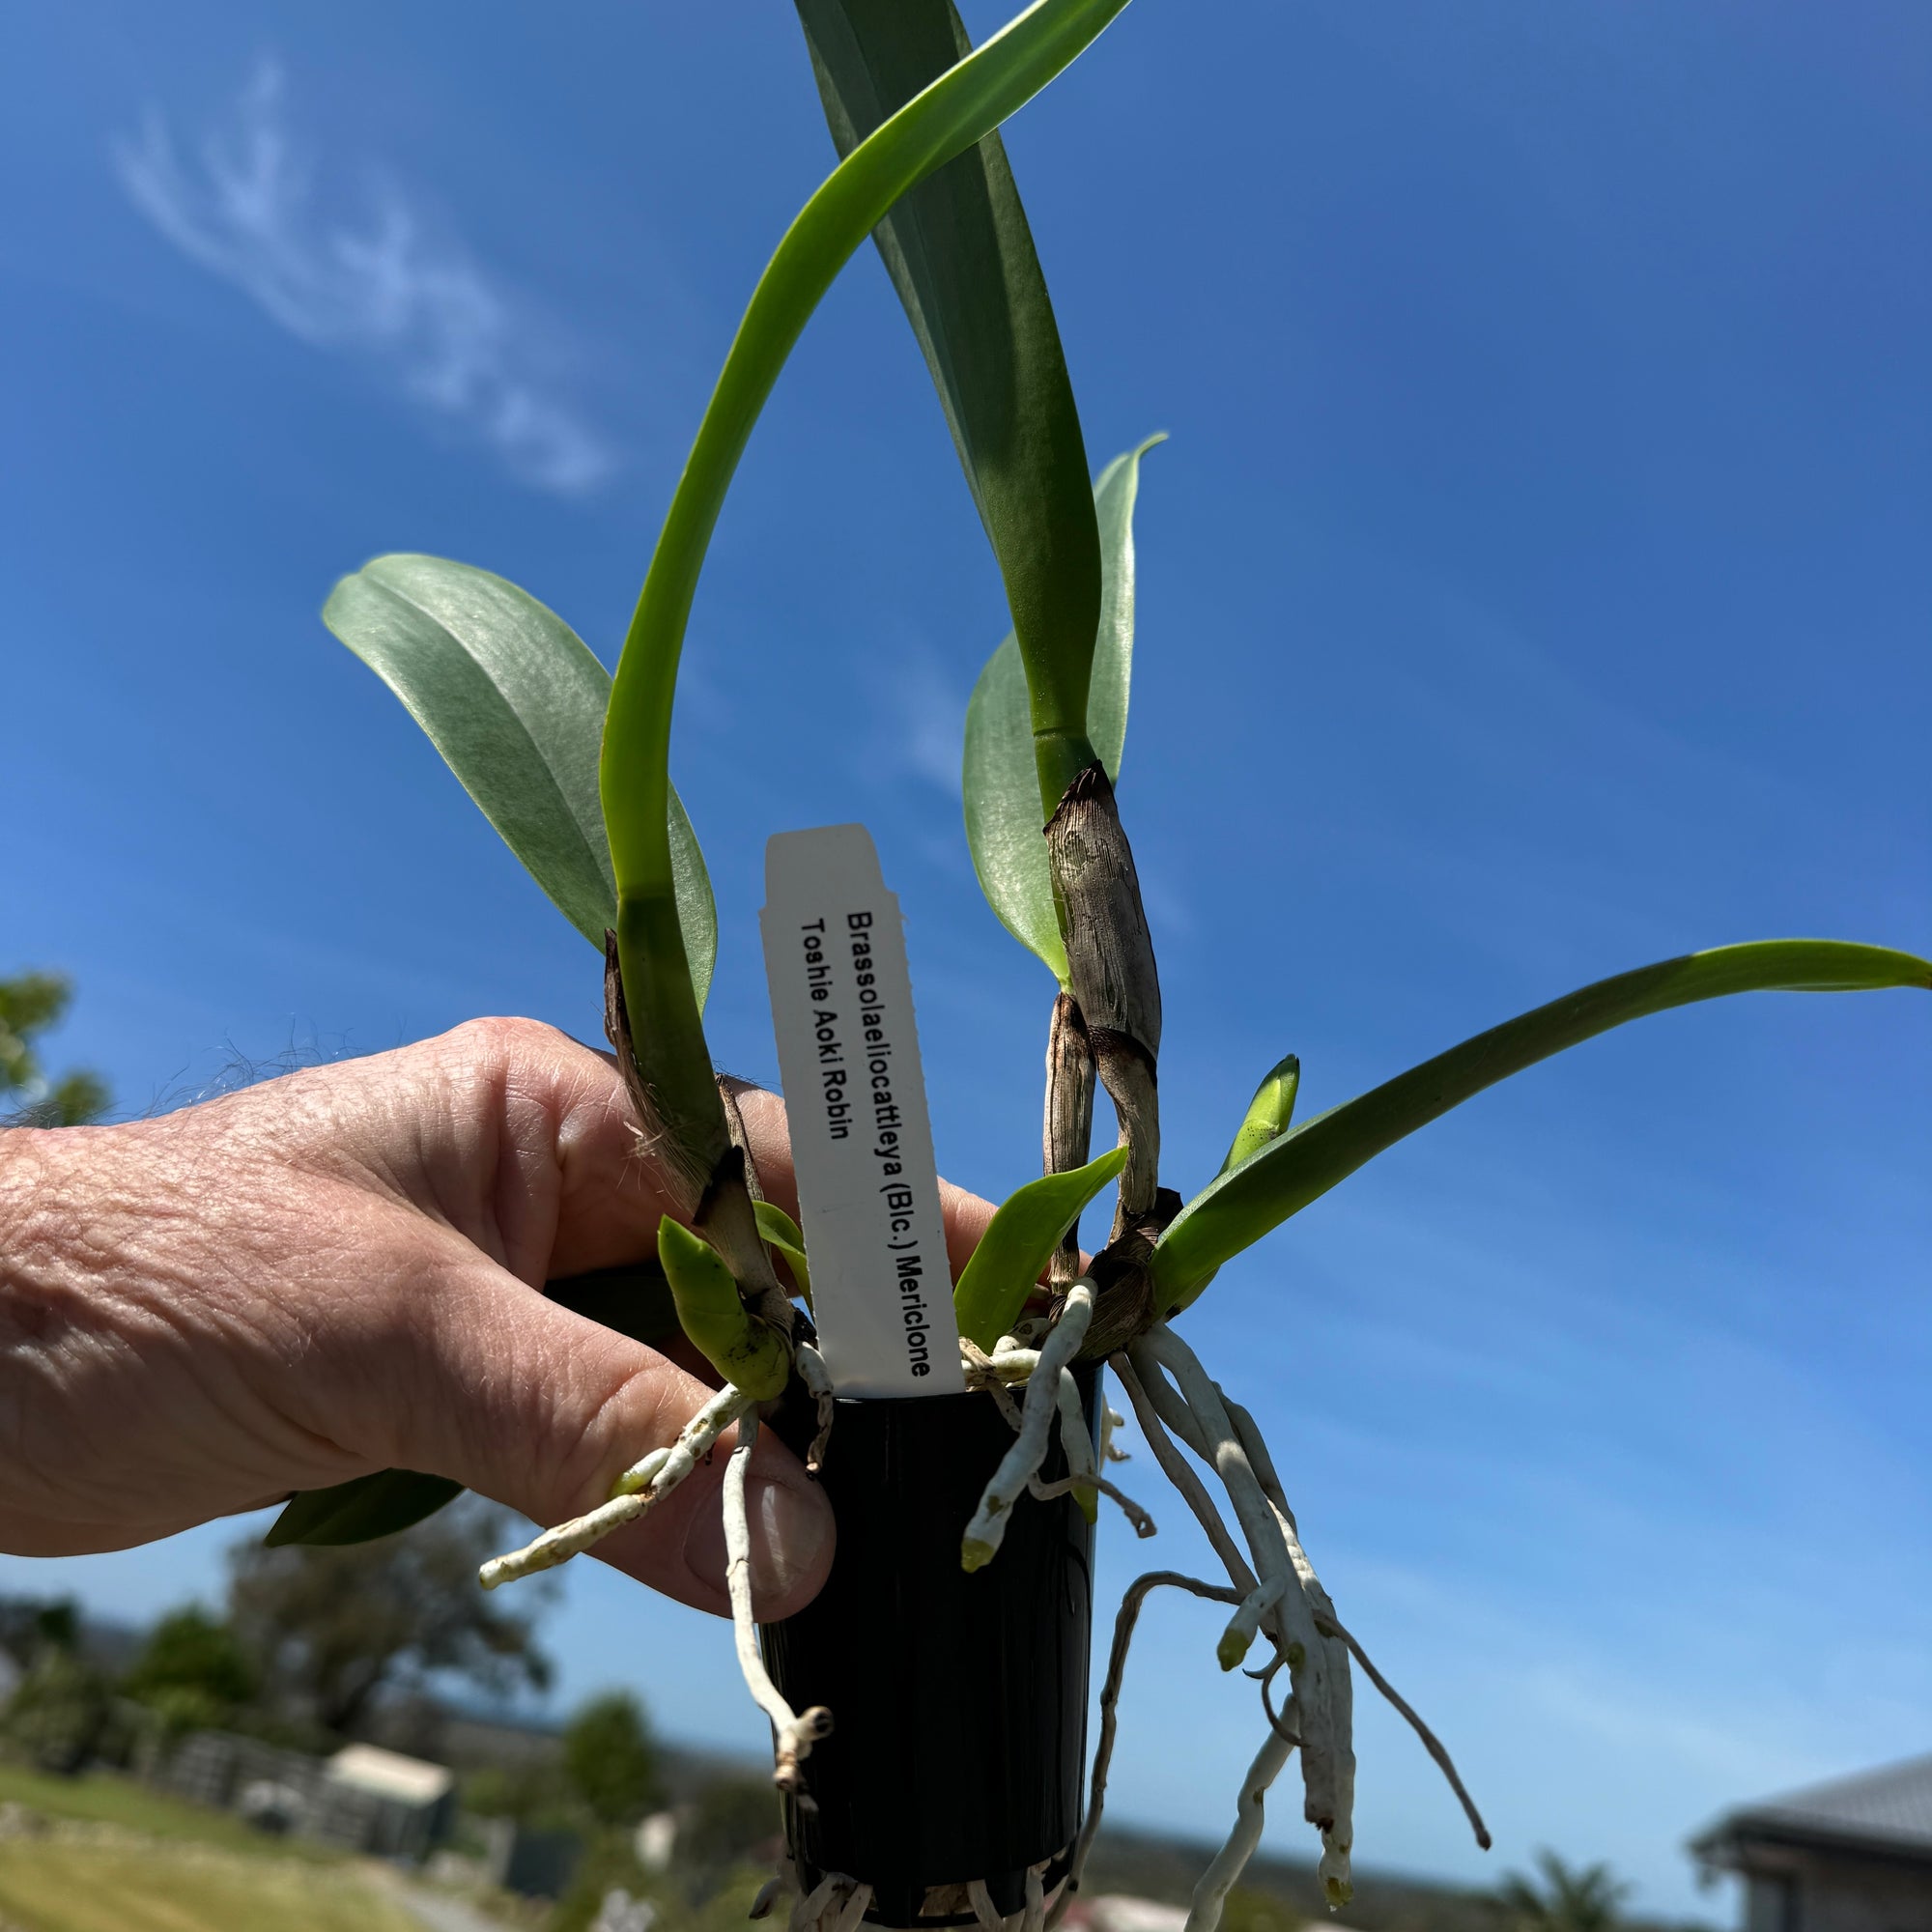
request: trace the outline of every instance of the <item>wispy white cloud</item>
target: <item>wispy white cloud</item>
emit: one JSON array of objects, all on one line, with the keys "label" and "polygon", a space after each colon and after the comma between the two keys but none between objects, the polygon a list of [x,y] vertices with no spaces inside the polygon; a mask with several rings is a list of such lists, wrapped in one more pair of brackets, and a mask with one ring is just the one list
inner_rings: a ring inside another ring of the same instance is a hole
[{"label": "wispy white cloud", "polygon": [[135,205],[185,256],[243,291],[283,328],[312,347],[363,358],[421,404],[490,446],[522,481],[561,494],[584,494],[606,481],[617,468],[617,451],[582,420],[562,392],[559,370],[567,350],[555,328],[477,263],[392,184],[374,186],[357,220],[345,222],[324,209],[311,164],[289,134],[280,67],[264,60],[238,99],[231,123],[206,130],[185,158],[161,109],[151,106],[137,133],[113,143],[115,171]]},{"label": "wispy white cloud", "polygon": [[953,801],[960,797],[960,774],[967,694],[928,647],[906,650],[895,670],[891,693],[892,714],[890,727],[893,755],[901,766]]}]

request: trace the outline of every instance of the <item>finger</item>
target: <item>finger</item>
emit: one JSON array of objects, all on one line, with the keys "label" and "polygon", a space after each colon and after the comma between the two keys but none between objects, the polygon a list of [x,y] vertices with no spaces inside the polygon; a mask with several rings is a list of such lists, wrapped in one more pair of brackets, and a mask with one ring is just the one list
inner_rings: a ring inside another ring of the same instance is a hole
[{"label": "finger", "polygon": [[[669,1445],[713,1391],[666,1357],[553,1303],[451,1238],[452,1251],[417,1284],[405,1321],[387,1317],[376,1295],[363,1317],[334,1324],[329,1374],[306,1363],[305,1378],[338,1391],[326,1424],[337,1439],[368,1456],[370,1463],[450,1477],[549,1527],[606,1501],[617,1475],[654,1449]],[[753,1598],[761,1621],[789,1615],[815,1596],[831,1567],[835,1534],[829,1502],[788,1450],[769,1431],[762,1432],[750,1474]],[[638,1579],[697,1608],[727,1615],[721,1494],[728,1434],[716,1452],[646,1517],[598,1547],[601,1555]]]}]

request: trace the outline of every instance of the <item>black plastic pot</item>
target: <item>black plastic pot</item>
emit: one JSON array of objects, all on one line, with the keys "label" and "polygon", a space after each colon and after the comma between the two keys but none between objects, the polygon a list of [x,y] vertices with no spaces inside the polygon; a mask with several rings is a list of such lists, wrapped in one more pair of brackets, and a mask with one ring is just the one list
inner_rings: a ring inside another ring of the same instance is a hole
[{"label": "black plastic pot", "polygon": [[[839,1540],[828,1585],[808,1609],[762,1632],[768,1668],[794,1709],[827,1705],[835,1726],[801,1768],[815,1809],[786,1802],[787,1839],[808,1890],[827,1872],[841,1872],[873,1886],[872,1921],[895,1927],[973,1923],[972,1914],[918,1918],[927,1888],[982,1880],[1003,1915],[1023,1908],[1027,1868],[1066,1851],[1081,1823],[1092,1606],[1092,1529],[1071,1498],[1019,1499],[998,1556],[972,1576],[960,1570],[960,1540],[985,1484],[1013,1441],[1012,1431],[984,1393],[891,1401],[840,1401],[821,1478],[834,1508]],[[1076,1371],[1090,1418],[1094,1419],[1097,1369]],[[1057,1439],[1042,1475],[1049,1480],[1066,1472]]]}]

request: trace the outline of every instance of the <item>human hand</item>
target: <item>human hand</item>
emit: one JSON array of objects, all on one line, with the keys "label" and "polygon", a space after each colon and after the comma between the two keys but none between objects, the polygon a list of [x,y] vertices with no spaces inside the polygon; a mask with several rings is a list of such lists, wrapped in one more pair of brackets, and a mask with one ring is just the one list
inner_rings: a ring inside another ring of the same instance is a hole
[{"label": "human hand", "polygon": [[[563,1309],[538,1292],[545,1281],[652,1256],[665,1199],[638,1145],[621,1082],[607,1058],[536,1022],[491,1018],[400,1050],[299,1072],[157,1119],[115,1126],[0,1132],[0,1550],[43,1556],[122,1548],[392,1465],[450,1477],[548,1525],[601,1503],[618,1471],[674,1436],[708,1392],[686,1365]],[[829,1572],[834,1537],[829,1504],[770,1431],[761,1433],[751,1473],[753,1598],[762,1620],[788,1614],[811,1599]],[[681,1602],[726,1614],[719,1455],[643,1519],[599,1545],[598,1556]],[[777,1204],[796,1211],[782,1101],[751,1090],[738,1096],[761,1179]],[[989,1205],[941,1183],[955,1272],[991,1216]]]}]

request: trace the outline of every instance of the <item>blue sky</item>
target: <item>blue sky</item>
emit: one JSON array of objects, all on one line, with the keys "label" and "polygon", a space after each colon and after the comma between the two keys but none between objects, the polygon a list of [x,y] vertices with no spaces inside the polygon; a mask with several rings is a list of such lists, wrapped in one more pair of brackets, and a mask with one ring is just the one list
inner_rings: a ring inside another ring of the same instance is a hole
[{"label": "blue sky", "polygon": [[[1695,946],[1786,933],[1932,947],[1928,499],[1932,497],[1932,16],[1916,5],[1279,5],[1143,0],[1008,133],[1056,299],[1095,464],[1159,427],[1142,490],[1140,665],[1122,789],[1162,956],[1170,1178],[1198,1186],[1261,1071],[1295,1049],[1311,1112],[1576,983]],[[758,268],[830,156],[790,9],[255,7],[74,0],[0,23],[11,110],[0,128],[7,740],[0,765],[0,965],[59,964],[81,985],[55,1057],[100,1065],[133,1112],[202,1091],[232,1058],[371,1051],[494,1010],[597,1031],[598,962],[525,879],[393,701],[317,620],[333,578],[384,549],[439,551],[514,578],[612,655],[685,442]],[[1681,1839],[1725,1803],[1932,1747],[1931,1313],[1932,1002],[1764,996],[1648,1021],[1492,1093],[1379,1161],[1225,1273],[1188,1326],[1232,1389],[1262,1414],[1341,1611],[1455,1747],[1499,1839],[1483,1861],[1412,1742],[1364,1703],[1360,1858],[1483,1882],[1543,1842],[1618,1863],[1653,1910],[1728,1912],[1692,1889]],[[1034,1166],[1047,983],[979,901],[960,835],[955,768],[965,693],[1006,625],[998,586],[924,375],[875,259],[864,256],[814,320],[748,454],[696,608],[673,767],[710,857],[724,927],[711,1036],[734,1070],[776,1073],[753,920],[770,831],[863,818],[904,902],[942,1168],[996,1196]],[[1122,1815],[1217,1835],[1258,1725],[1199,1611],[1162,1607],[1147,1622],[1115,1787]],[[581,1563],[554,1629],[567,1692],[630,1681],[676,1734],[756,1745],[722,1630]],[[0,1588],[70,1588],[125,1614],[217,1589],[224,1527],[117,1557],[0,1566]],[[1126,1472],[1154,1505],[1167,1561],[1195,1544],[1141,1458]],[[1138,1566],[1110,1531],[1103,1599]]]}]

